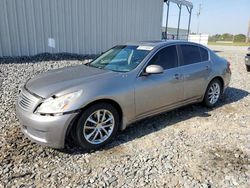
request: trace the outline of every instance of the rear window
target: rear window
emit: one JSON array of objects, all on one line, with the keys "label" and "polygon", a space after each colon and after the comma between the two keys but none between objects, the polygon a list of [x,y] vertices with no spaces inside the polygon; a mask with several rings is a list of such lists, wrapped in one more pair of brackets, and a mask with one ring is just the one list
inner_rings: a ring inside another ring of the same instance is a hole
[{"label": "rear window", "polygon": [[202,61],[200,53],[200,50],[198,46],[190,45],[180,45],[181,50],[182,52],[183,58],[183,62],[182,64],[184,65],[188,65],[200,62]]},{"label": "rear window", "polygon": [[206,49],[202,48],[200,48],[200,52],[202,61],[208,61],[208,51]]}]

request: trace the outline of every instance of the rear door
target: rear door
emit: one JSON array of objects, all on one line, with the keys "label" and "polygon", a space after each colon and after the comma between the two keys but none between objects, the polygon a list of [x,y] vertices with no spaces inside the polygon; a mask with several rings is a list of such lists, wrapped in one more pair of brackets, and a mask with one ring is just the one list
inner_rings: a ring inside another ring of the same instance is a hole
[{"label": "rear door", "polygon": [[183,76],[184,82],[184,100],[188,100],[197,99],[202,97],[206,89],[206,85],[209,75],[211,67],[211,62],[209,61],[208,52],[207,50],[197,45],[187,44],[180,44],[182,45],[178,45],[178,50],[181,55],[180,69]]},{"label": "rear door", "polygon": [[160,74],[153,74],[146,76],[141,76],[137,77],[135,85],[135,95],[136,113],[137,117],[144,116],[152,113],[161,111],[170,106],[174,105],[183,99],[183,82],[181,78],[179,69],[178,64],[178,60],[177,49],[176,45],[165,47],[157,52],[152,58],[146,66],[153,64],[163,66],[164,72]]}]

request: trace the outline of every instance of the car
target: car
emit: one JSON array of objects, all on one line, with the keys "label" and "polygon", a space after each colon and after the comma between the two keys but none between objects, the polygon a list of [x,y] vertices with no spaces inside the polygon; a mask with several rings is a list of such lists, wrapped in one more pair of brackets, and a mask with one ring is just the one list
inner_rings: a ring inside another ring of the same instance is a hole
[{"label": "car", "polygon": [[119,130],[123,130],[132,123],[147,117],[175,109],[182,106],[194,103],[202,102],[207,106],[212,108],[217,104],[221,96],[229,84],[231,76],[230,63],[226,60],[218,56],[208,48],[199,44],[182,41],[158,41],[134,42],[116,46],[101,55],[90,63],[46,72],[28,80],[21,89],[17,99],[16,108],[17,116],[20,122],[22,131],[29,139],[40,144],[56,148],[64,148],[66,138],[72,140],[78,145],[85,150],[96,150],[108,143],[116,135]]},{"label": "car", "polygon": [[249,46],[248,51],[245,57],[245,63],[247,71],[250,72],[250,48]]}]

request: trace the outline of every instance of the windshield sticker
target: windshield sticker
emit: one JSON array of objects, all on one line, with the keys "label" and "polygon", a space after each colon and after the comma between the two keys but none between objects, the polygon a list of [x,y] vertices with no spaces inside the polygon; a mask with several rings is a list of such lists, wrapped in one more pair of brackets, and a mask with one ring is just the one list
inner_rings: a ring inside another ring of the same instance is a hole
[{"label": "windshield sticker", "polygon": [[151,46],[139,46],[138,45],[137,50],[145,50],[150,51],[154,48]]}]

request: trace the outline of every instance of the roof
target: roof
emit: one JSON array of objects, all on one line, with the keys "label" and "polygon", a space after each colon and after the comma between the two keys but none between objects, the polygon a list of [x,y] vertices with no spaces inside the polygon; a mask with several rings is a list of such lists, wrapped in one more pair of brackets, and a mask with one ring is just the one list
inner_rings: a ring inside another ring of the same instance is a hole
[{"label": "roof", "polygon": [[[131,45],[140,46],[144,45],[142,46],[151,46],[153,47],[165,44],[169,44],[173,43],[184,42],[181,40],[160,40],[156,41],[146,41],[130,42],[126,43],[126,45]],[[186,42],[188,41],[183,41]]]},{"label": "roof", "polygon": [[157,41],[145,41],[131,42],[126,43],[126,45],[130,45],[143,46],[141,45],[146,46],[154,46],[152,47],[157,46],[160,44],[166,43],[168,41],[163,41],[159,40]]},{"label": "roof", "polygon": [[184,5],[192,9],[193,7],[193,3],[186,0],[164,0],[164,2],[168,2],[167,1],[175,3],[179,5]]},{"label": "roof", "polygon": [[146,46],[157,47],[153,49],[156,49],[165,45],[170,44],[177,44],[175,45],[182,43],[180,44],[186,43],[184,44],[189,44],[198,46],[202,46],[204,48],[208,49],[207,47],[200,44],[184,40],[161,40],[157,41],[146,41],[130,42],[126,43],[126,45],[137,46]]}]

